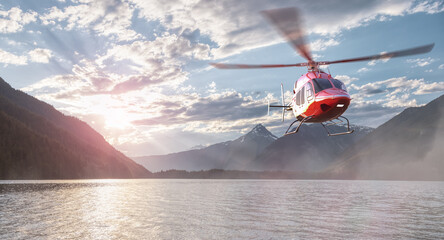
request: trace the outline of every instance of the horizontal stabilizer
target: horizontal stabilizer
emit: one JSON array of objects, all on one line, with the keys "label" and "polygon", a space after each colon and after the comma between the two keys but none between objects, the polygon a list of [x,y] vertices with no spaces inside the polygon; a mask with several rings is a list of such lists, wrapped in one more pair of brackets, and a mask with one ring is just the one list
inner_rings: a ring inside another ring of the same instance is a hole
[{"label": "horizontal stabilizer", "polygon": [[268,105],[271,107],[279,107],[286,108],[290,108],[290,106],[276,105]]}]

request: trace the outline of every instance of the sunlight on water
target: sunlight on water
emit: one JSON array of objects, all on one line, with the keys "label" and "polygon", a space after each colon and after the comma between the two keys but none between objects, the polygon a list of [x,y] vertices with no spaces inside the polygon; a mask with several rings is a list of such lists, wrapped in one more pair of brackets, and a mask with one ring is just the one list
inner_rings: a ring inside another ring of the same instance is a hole
[{"label": "sunlight on water", "polygon": [[358,181],[234,180],[71,180],[65,181],[0,181],[0,239],[26,239],[33,238],[56,239],[175,239],[179,238],[190,239],[275,238],[279,239],[297,238],[301,239],[316,238],[340,239],[347,238],[373,239],[378,238],[407,238],[444,239],[444,182],[404,182]]}]

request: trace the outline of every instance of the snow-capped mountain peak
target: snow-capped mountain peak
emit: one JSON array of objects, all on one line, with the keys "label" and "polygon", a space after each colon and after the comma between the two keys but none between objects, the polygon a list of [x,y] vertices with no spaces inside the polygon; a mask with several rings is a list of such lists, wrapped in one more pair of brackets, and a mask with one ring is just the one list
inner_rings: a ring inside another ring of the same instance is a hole
[{"label": "snow-capped mountain peak", "polygon": [[265,128],[262,124],[258,124],[249,132],[245,135],[239,138],[240,142],[243,142],[248,139],[249,140],[254,140],[263,139],[267,141],[272,142],[274,141],[278,138]]}]

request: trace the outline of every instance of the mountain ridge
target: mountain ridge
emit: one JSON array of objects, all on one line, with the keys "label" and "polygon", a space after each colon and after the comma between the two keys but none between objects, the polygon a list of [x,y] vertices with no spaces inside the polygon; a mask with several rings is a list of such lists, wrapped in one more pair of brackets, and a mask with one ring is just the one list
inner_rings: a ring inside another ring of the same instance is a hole
[{"label": "mountain ridge", "polygon": [[324,171],[326,175],[333,178],[358,179],[375,179],[388,180],[392,179],[401,180],[444,180],[444,163],[443,159],[444,153],[443,145],[444,141],[444,94],[424,106],[408,108],[403,111],[376,129],[352,147],[339,156],[337,162]]},{"label": "mountain ridge", "polygon": [[[311,145],[317,144],[318,138],[327,139],[329,138],[321,125],[305,125],[301,128],[300,133],[278,138],[261,124],[256,124],[248,133],[237,138],[235,140],[214,144],[202,149],[196,149],[162,155],[158,155],[135,157],[133,159],[147,168],[152,171],[164,171],[172,169],[180,170],[193,171],[216,169],[250,171],[274,171],[287,170],[315,172],[323,167],[298,169],[291,166],[291,161],[296,160],[287,156],[295,154],[282,154],[283,150],[279,146],[285,141],[290,149],[294,143],[294,139],[305,139],[307,134],[315,130],[315,137],[309,140]],[[334,146],[344,145],[344,148],[372,129],[363,127],[351,137],[332,137],[336,139],[350,139],[341,141]],[[291,160],[274,168],[265,163],[269,162],[273,163],[282,158],[292,159]],[[345,131],[345,126],[334,126],[335,130],[340,131]],[[333,140],[327,141],[331,146],[335,141]],[[315,162],[321,162],[320,157],[316,158]],[[263,157],[270,152],[269,156]],[[313,157],[313,154],[306,156]]]},{"label": "mountain ridge", "polygon": [[[355,132],[352,134],[337,136],[328,136],[324,128],[319,124],[305,124],[300,128],[298,133],[283,136],[279,138],[265,149],[251,164],[251,169],[261,171],[280,170],[295,171],[316,172],[322,170],[335,160],[335,157],[362,137],[369,133],[373,129],[364,127],[355,128]],[[328,126],[334,132],[343,132],[347,130],[345,126],[340,125]]]},{"label": "mountain ridge", "polygon": [[[85,123],[75,118],[66,116],[59,112],[55,108],[20,91],[14,89],[0,77],[0,123],[3,129],[0,133],[0,162],[1,168],[0,179],[55,179],[78,178],[121,178],[144,177],[150,176],[150,172],[116,150],[104,140],[104,138]],[[83,136],[93,136],[84,140]],[[79,127],[76,134],[71,133]],[[23,136],[17,139],[17,135]],[[68,122],[63,123],[64,119]]]},{"label": "mountain ridge", "polygon": [[196,149],[173,153],[162,155],[156,155],[137,157],[132,157],[135,161],[143,165],[148,169],[152,171],[157,171],[173,169],[177,169],[191,171],[198,170],[221,169],[233,170],[247,166],[252,159],[256,157],[264,148],[274,141],[276,137],[261,124],[257,124],[253,129],[246,134],[234,140],[217,143],[201,149]]},{"label": "mountain ridge", "polygon": [[[97,143],[101,143],[99,147],[103,150],[112,151],[116,150],[112,146],[108,144],[102,135],[101,135],[86,123],[73,116],[68,116],[58,111],[52,106],[45,102],[35,98],[22,91],[12,88],[4,79],[0,77],[0,95],[14,103],[14,104],[23,108],[35,114],[43,117],[54,125],[67,131],[78,138],[79,140],[87,142],[87,143],[97,145]],[[118,152],[123,156],[125,155]]]}]

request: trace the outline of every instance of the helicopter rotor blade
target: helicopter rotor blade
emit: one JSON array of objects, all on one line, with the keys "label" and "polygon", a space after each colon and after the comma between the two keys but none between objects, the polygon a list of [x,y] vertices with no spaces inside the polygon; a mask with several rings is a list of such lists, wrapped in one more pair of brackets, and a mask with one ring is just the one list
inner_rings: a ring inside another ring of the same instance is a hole
[{"label": "helicopter rotor blade", "polygon": [[308,46],[305,40],[305,36],[302,25],[302,21],[300,17],[299,10],[293,7],[294,8],[284,8],[268,10],[265,10],[261,12],[279,31],[281,34],[292,46],[299,54],[310,62],[313,62],[313,60]]},{"label": "helicopter rotor blade", "polygon": [[381,54],[362,57],[347,59],[332,61],[321,61],[316,63],[319,65],[326,65],[340,63],[356,62],[361,61],[369,61],[383,59],[388,59],[398,57],[413,55],[425,53],[430,52],[433,48],[435,43],[431,43],[433,44],[430,44],[413,48],[397,51],[386,53],[381,53]]},{"label": "helicopter rotor blade", "polygon": [[267,68],[273,68],[292,67],[301,67],[309,65],[307,63],[287,64],[275,64],[259,65],[239,64],[233,64],[215,63],[210,63],[211,66],[221,69],[248,69]]}]

